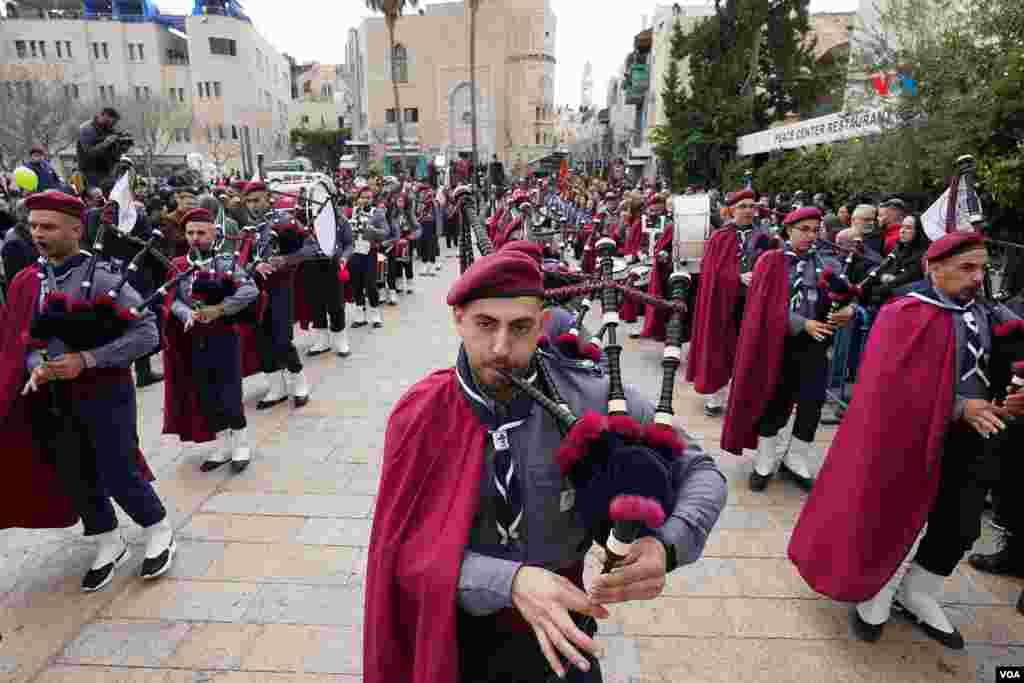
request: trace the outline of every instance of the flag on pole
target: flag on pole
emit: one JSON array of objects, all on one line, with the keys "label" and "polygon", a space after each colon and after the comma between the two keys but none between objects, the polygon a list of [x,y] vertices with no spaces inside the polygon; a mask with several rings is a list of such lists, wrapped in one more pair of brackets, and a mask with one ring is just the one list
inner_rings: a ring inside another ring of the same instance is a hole
[{"label": "flag on pole", "polygon": [[[958,176],[946,191],[922,214],[921,219],[926,235],[933,241],[940,239],[949,233],[965,231],[971,231],[975,229],[969,220],[970,216],[968,205],[968,189],[966,183],[959,182]],[[951,206],[951,197],[955,194],[956,202]]]},{"label": "flag on pole", "polygon": [[133,230],[137,219],[137,210],[135,206],[134,197],[131,191],[131,182],[135,172],[129,169],[118,179],[109,196],[110,201],[118,202],[118,221],[117,230],[123,234],[128,234]]}]

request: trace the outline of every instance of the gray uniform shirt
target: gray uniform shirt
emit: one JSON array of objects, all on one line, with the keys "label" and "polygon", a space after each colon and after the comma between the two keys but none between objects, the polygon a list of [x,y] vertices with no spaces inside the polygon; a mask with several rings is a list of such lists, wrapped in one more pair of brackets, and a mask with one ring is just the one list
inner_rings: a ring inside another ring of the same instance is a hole
[{"label": "gray uniform shirt", "polygon": [[[562,439],[553,420],[539,406],[534,405],[522,425],[507,432],[522,491],[524,521],[520,528],[520,550],[511,556],[499,557],[487,553],[498,541],[494,515],[494,447],[491,439],[485,439],[485,463],[481,484],[481,502],[464,555],[458,585],[458,604],[472,615],[484,615],[512,606],[512,583],[517,570],[524,565],[539,566],[555,571],[581,561],[589,548],[587,533],[574,512],[572,485],[562,477],[554,456]],[[664,543],[674,545],[679,566],[699,559],[709,534],[727,500],[726,479],[712,460],[684,433],[687,451],[677,462],[683,483],[670,518],[654,535]],[[554,382],[577,416],[588,410],[607,412],[608,377],[588,361],[571,361],[560,357],[544,355]],[[463,391],[474,407],[494,412],[495,405],[480,389],[462,361],[456,368]],[[651,421],[655,407],[630,387],[625,387],[630,413],[641,422]]]},{"label": "gray uniform shirt", "polygon": [[836,272],[841,272],[840,262],[833,257],[813,250],[806,252],[803,257],[798,256],[787,243],[786,252],[788,274],[790,285],[790,299],[788,332],[789,336],[796,336],[804,332],[806,320],[815,318],[819,300],[822,295],[817,285],[821,275],[828,266]]},{"label": "gray uniform shirt", "polygon": [[[235,315],[243,310],[259,296],[259,290],[247,273],[241,267],[234,267],[233,272],[233,279],[237,287],[235,292],[221,302],[225,316]],[[178,283],[171,307],[172,312],[183,324],[191,319],[194,301],[192,297],[192,291],[196,276],[195,272]],[[217,274],[225,273],[232,268],[234,258],[222,254],[216,256],[213,260],[205,269],[212,271]]]},{"label": "gray uniform shirt", "polygon": [[[153,351],[159,343],[155,314],[144,308],[139,317],[128,323],[124,334],[103,346],[86,350],[95,360],[95,366],[101,368],[127,368],[136,360]],[[72,298],[80,298],[81,286],[86,274],[88,258],[81,263],[67,268],[57,268],[56,282],[59,290]],[[113,289],[120,280],[121,276],[111,272],[109,264],[100,261],[96,267],[93,278],[92,298]],[[128,283],[121,290],[116,303],[126,308],[138,307],[142,302],[142,297]],[[69,351],[60,339],[50,339],[47,350],[50,358],[55,358]],[[30,372],[43,361],[39,351],[33,351],[27,355],[26,366]],[[49,282],[42,280],[36,311],[41,310],[42,303],[48,293]]]}]

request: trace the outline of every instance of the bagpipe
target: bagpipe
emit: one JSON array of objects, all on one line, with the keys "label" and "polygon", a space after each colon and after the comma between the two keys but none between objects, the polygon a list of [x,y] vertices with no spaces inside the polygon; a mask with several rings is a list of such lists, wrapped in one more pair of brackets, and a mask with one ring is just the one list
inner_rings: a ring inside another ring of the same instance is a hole
[{"label": "bagpipe", "polygon": [[[619,321],[617,291],[611,283],[612,257],[615,247],[613,240],[603,238],[600,243],[604,287],[601,292],[609,379],[607,414],[588,412],[581,416],[576,415],[561,395],[551,376],[544,352],[534,357],[542,389],[508,372],[503,375],[544,408],[558,425],[563,439],[555,458],[563,474],[576,488],[575,509],[580,521],[591,537],[603,545],[606,551],[603,573],[611,571],[627,557],[637,539],[661,527],[672,512],[682,482],[678,480],[676,462],[684,454],[685,444],[673,427],[673,403],[675,380],[681,356],[683,300],[691,278],[686,272],[673,273],[670,279],[672,301],[679,306],[671,314],[662,362],[663,372],[660,396],[653,421],[643,425],[630,416],[621,373],[621,346],[616,338]],[[593,619],[585,619],[582,628],[592,635],[596,628]]]}]

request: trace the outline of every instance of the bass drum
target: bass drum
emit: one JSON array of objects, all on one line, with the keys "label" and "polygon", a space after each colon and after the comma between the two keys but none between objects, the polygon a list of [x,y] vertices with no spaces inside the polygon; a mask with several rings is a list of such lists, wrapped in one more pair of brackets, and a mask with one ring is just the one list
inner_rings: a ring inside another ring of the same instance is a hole
[{"label": "bass drum", "polygon": [[711,224],[711,203],[710,196],[706,194],[676,196],[673,201],[673,222],[672,260],[676,268],[683,268],[692,274],[700,272],[707,240],[710,236]]},{"label": "bass drum", "polygon": [[321,214],[323,212],[334,212],[334,205],[331,199],[331,191],[325,181],[321,181],[308,185],[306,195],[308,199],[306,210],[306,225],[312,226],[315,238],[322,253],[331,257],[334,253],[337,231],[337,215]]}]

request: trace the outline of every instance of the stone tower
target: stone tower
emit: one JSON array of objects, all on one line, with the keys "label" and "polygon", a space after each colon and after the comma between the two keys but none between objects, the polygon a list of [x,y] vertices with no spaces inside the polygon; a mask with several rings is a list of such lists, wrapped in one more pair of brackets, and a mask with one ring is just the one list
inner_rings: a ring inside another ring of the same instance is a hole
[{"label": "stone tower", "polygon": [[585,64],[583,73],[580,108],[590,108],[593,104],[593,91],[594,87],[592,63],[588,60]]}]

